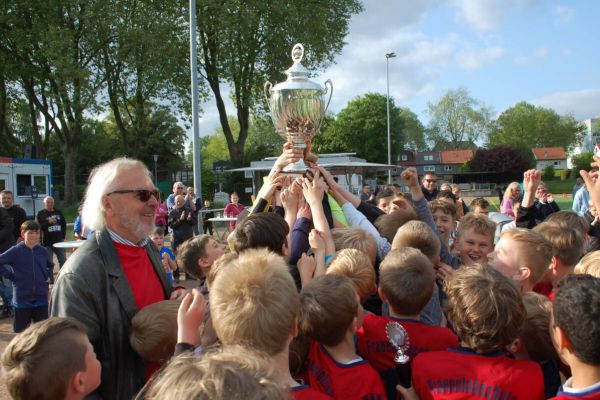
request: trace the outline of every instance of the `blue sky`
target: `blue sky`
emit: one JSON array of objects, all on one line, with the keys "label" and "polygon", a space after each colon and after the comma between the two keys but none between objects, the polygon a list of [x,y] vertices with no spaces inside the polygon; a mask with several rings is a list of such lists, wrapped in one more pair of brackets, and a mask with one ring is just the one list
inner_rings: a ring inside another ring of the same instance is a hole
[{"label": "blue sky", "polygon": [[[364,12],[352,18],[346,45],[334,64],[324,71],[317,73],[314,80],[323,83],[327,78],[333,81],[334,93],[330,109],[335,113],[344,108],[348,101],[367,92],[386,93],[385,53],[394,51],[398,57],[390,59],[390,94],[400,106],[408,107],[417,114],[424,124],[428,123],[427,102],[435,102],[449,89],[465,87],[475,99],[490,107],[498,114],[522,100],[538,105],[555,109],[559,114],[571,113],[579,120],[600,115],[600,53],[598,49],[600,8],[600,1],[508,0],[364,0]],[[203,113],[200,122],[201,135],[211,134],[219,122],[213,98],[202,105]],[[233,105],[228,103],[228,114],[235,115]]]}]

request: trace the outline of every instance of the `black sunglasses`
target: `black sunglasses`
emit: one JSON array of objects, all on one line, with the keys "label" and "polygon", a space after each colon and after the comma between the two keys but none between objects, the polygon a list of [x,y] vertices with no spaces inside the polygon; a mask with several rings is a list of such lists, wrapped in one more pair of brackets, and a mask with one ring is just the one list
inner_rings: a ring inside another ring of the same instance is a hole
[{"label": "black sunglasses", "polygon": [[108,196],[114,194],[136,193],[135,194],[141,202],[146,202],[150,200],[151,196],[155,196],[155,199],[159,199],[160,191],[156,189],[155,190],[135,189],[128,190],[124,189],[122,190],[116,190],[106,194]]}]

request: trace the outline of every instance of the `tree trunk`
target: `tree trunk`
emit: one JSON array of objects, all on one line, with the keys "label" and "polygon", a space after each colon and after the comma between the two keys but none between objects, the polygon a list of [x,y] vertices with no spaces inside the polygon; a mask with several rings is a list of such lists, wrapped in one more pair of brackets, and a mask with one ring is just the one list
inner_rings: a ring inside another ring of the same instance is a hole
[{"label": "tree trunk", "polygon": [[77,191],[77,155],[78,149],[70,145],[65,144],[61,146],[64,154],[64,202],[67,204],[76,204],[78,200]]}]

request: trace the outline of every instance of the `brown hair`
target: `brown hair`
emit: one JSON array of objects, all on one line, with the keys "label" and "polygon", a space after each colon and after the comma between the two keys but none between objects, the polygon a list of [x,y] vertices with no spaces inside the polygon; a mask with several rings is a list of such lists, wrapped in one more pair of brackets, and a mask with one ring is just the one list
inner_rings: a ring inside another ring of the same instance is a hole
[{"label": "brown hair", "polygon": [[225,399],[272,400],[284,400],[288,398],[285,392],[269,374],[269,365],[265,356],[237,346],[229,346],[225,348],[209,352],[200,358],[195,355],[184,355],[174,358],[137,396],[137,400],[202,400]]},{"label": "brown hair", "polygon": [[458,229],[458,234],[459,236],[465,232],[470,229],[475,233],[487,236],[490,240],[493,244],[496,227],[496,224],[490,219],[486,215],[470,212],[461,218],[460,223]]},{"label": "brown hair", "polygon": [[20,229],[21,232],[34,231],[39,231],[40,229],[40,225],[37,221],[33,220],[26,220],[21,224]]},{"label": "brown hair", "polygon": [[588,232],[590,225],[585,219],[585,218],[573,211],[567,210],[562,210],[551,214],[543,221],[546,223],[555,225],[563,228],[567,228],[574,229],[578,230],[584,238]]},{"label": "brown hair", "polygon": [[[523,264],[518,267],[527,267],[530,271],[530,276],[529,280],[531,284],[537,283],[542,277],[549,266],[553,255],[553,248],[551,243],[540,233],[532,230],[521,228],[515,228],[502,233],[501,237],[506,236],[521,245],[519,249],[521,254],[519,258]],[[519,251],[515,247],[514,251]]]},{"label": "brown hair", "polygon": [[589,253],[584,256],[575,267],[574,272],[576,274],[588,274],[600,279],[600,249]]},{"label": "brown hair", "polygon": [[300,296],[299,328],[302,333],[327,346],[335,346],[341,342],[357,314],[359,304],[351,280],[345,276],[329,275],[323,275],[314,279],[302,289]]},{"label": "brown hair", "polygon": [[284,244],[287,244],[287,236],[289,231],[289,227],[286,221],[279,214],[272,212],[267,213],[259,213],[251,214],[238,224],[235,230],[235,244],[234,242],[235,251],[240,252],[249,249],[266,248],[282,256],[282,249]]},{"label": "brown hair", "polygon": [[265,249],[254,249],[241,252],[238,257],[222,267],[211,285],[210,296],[210,309],[215,332],[224,345],[239,344],[273,355],[285,350],[298,311],[299,301],[296,286],[285,261],[282,257]]},{"label": "brown hair", "polygon": [[553,250],[553,254],[563,263],[567,266],[573,266],[578,262],[582,255],[583,249],[583,237],[576,229],[561,227],[544,222],[544,223],[537,225],[533,230],[540,233],[552,244]]},{"label": "brown hair", "polygon": [[456,219],[456,207],[454,203],[451,203],[440,198],[437,198],[429,202],[429,207],[433,215],[437,210],[441,211],[445,214],[450,215],[454,219]]},{"label": "brown hair", "polygon": [[553,359],[557,357],[551,338],[549,328],[552,308],[552,304],[550,300],[544,296],[533,292],[524,293],[522,297],[526,313],[526,318],[519,334],[519,337],[526,349],[530,359],[539,363]]},{"label": "brown hair", "polygon": [[169,359],[173,355],[177,339],[177,317],[180,300],[164,300],[159,302],[149,305],[140,310],[132,319],[131,323],[130,344],[134,351],[143,359],[149,361],[163,362]]},{"label": "brown hair", "polygon": [[409,221],[406,224],[399,228],[392,242],[392,251],[404,247],[410,247],[418,249],[433,263],[440,254],[441,246],[440,240],[436,233],[423,221]]},{"label": "brown hair", "polygon": [[183,270],[194,277],[199,279],[204,277],[204,271],[198,264],[198,260],[207,256],[206,251],[206,246],[209,244],[210,240],[215,240],[209,235],[201,234],[183,242],[177,249],[176,256],[178,267],[182,268]]},{"label": "brown hair", "polygon": [[357,249],[363,251],[368,256],[372,263],[375,263],[377,255],[377,244],[373,236],[367,230],[357,227],[350,227],[346,228],[335,228],[331,230],[331,233],[333,238],[336,251],[337,251],[347,248]]},{"label": "brown hair", "polygon": [[88,349],[83,338],[86,334],[85,326],[73,318],[53,317],[33,324],[13,338],[8,345],[2,355],[3,374],[6,385],[12,397],[16,399],[61,399],[65,398],[69,381],[74,374],[85,369],[85,356]]},{"label": "brown hair", "polygon": [[519,291],[512,281],[497,271],[484,265],[475,264],[462,266],[445,282],[445,290],[448,296],[446,311],[447,318],[453,325],[459,338],[466,346],[480,353],[485,353],[504,350],[507,345],[513,342],[519,333],[525,318],[525,310]]},{"label": "brown hair", "polygon": [[481,197],[477,197],[472,200],[469,206],[474,210],[476,207],[485,208],[489,208],[490,204],[489,203],[485,198]]},{"label": "brown hair", "polygon": [[414,210],[415,209],[397,209],[391,213],[380,217],[375,221],[375,225],[382,236],[386,238],[391,244],[398,229],[406,223],[413,220],[419,220],[419,218]]},{"label": "brown hair", "polygon": [[376,283],[376,276],[374,268],[371,262],[365,253],[359,250],[353,249],[342,249],[335,254],[328,267],[326,273],[336,275],[345,276],[351,279],[352,283],[362,302],[368,298],[373,293]]},{"label": "brown hair", "polygon": [[432,263],[420,250],[409,247],[402,247],[388,253],[380,266],[380,288],[395,313],[403,315],[416,315],[420,313],[432,296],[434,288],[435,275]]}]

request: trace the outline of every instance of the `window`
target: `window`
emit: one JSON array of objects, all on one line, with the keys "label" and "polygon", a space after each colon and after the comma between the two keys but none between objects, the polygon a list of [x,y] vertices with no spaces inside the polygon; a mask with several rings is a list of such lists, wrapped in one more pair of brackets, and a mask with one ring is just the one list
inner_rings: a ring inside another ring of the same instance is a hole
[{"label": "window", "polygon": [[435,166],[424,166],[423,169],[424,172],[435,172]]},{"label": "window", "polygon": [[47,176],[43,175],[21,175],[17,174],[16,178],[17,184],[17,196],[26,196],[28,197],[32,195],[31,187],[35,186],[38,192],[38,196],[44,196],[48,194],[47,180]]},{"label": "window", "polygon": [[407,161],[408,160],[408,156],[406,154],[402,154],[401,156],[401,160],[403,161]]},{"label": "window", "polygon": [[452,169],[452,165],[445,165],[444,167],[444,171],[452,171],[453,167]]},{"label": "window", "polygon": [[554,161],[554,167],[558,167],[562,164],[561,163],[560,161]]},{"label": "window", "polygon": [[433,155],[425,155],[424,158],[425,161],[433,161]]}]

